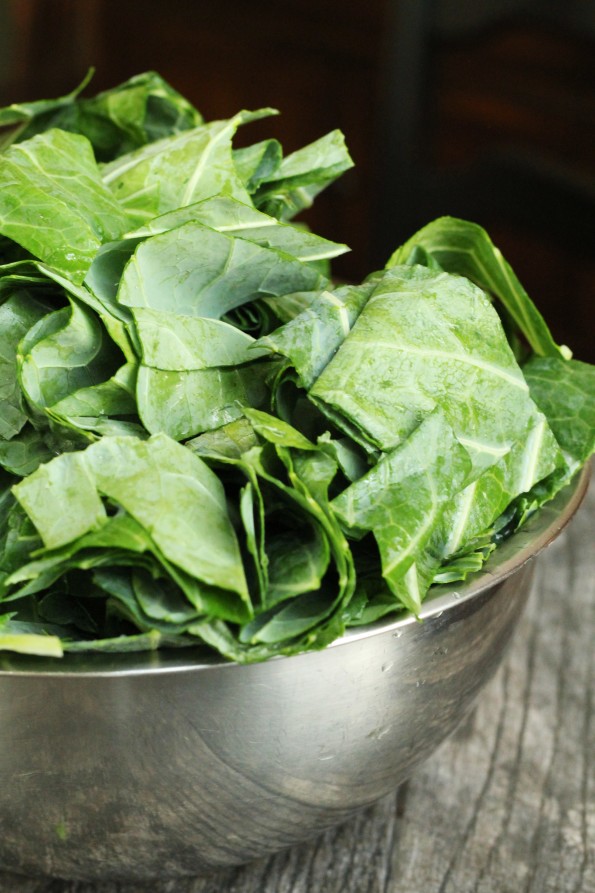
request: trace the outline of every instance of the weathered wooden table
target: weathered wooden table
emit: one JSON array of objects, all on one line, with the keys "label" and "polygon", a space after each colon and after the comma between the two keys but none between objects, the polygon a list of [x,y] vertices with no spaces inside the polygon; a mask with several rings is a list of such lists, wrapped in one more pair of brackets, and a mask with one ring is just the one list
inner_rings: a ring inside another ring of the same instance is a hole
[{"label": "weathered wooden table", "polygon": [[595,718],[593,711],[595,636],[595,563],[592,556],[595,525],[595,486],[593,481],[585,502],[569,528],[540,558],[531,600],[504,663],[464,725],[405,786],[353,820],[316,841],[246,867],[199,878],[146,884],[91,883],[19,877],[0,873],[0,893],[595,893]]}]

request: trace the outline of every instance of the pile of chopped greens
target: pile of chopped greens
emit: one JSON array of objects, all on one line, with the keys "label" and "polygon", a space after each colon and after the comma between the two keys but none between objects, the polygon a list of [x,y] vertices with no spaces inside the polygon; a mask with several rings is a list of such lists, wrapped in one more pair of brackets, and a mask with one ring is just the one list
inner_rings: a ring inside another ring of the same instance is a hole
[{"label": "pile of chopped greens", "polygon": [[122,651],[203,644],[241,663],[323,647],[346,629],[406,610],[417,614],[429,589],[476,572],[499,542],[562,488],[594,452],[595,370],[557,346],[539,312],[485,231],[474,223],[444,217],[424,227],[361,284],[335,286],[328,262],[348,249],[290,221],[353,163],[337,130],[286,156],[275,138],[235,149],[235,130],[274,111],[242,111],[229,120],[205,122],[198,111],[155,73],[147,73],[91,98],[81,98],[82,87],[63,98],[6,107],[0,117],[0,648],[49,656],[84,650]]}]

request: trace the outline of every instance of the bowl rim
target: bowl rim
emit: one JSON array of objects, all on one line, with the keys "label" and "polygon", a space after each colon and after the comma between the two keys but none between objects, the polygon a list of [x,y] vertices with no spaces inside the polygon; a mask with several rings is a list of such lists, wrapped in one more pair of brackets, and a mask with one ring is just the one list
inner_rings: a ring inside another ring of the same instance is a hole
[{"label": "bowl rim", "polygon": [[471,601],[496,583],[502,582],[538,555],[555,540],[577,512],[588,490],[591,474],[589,461],[557,495],[529,517],[522,527],[499,545],[480,570],[472,574],[463,583],[441,584],[429,593],[418,616],[406,611],[389,621],[382,619],[365,626],[353,627],[321,650],[307,651],[292,655],[277,655],[263,662],[242,664],[229,660],[215,653],[207,653],[203,645],[148,651],[112,653],[98,652],[65,653],[61,658],[46,657],[0,651],[0,679],[9,676],[94,678],[212,670],[223,667],[247,668],[267,665],[281,661],[301,659],[341,647],[353,642],[384,634],[394,635],[427,619],[440,617],[448,610]]}]

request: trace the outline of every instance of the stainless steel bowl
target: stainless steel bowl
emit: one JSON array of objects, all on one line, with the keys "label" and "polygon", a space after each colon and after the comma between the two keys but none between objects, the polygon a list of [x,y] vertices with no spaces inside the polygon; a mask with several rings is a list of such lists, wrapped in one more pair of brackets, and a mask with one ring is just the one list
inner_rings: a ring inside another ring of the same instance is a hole
[{"label": "stainless steel bowl", "polygon": [[411,617],[350,632],[326,650],[244,667],[188,651],[127,655],[71,656],[60,661],[3,655],[0,665],[0,863],[5,870],[80,879],[143,879],[198,874],[208,868],[242,863],[314,836],[395,788],[455,729],[499,664],[529,593],[535,555],[553,540],[575,512],[588,486],[587,472],[499,549],[482,572],[462,587],[446,589],[426,602],[420,623]]}]

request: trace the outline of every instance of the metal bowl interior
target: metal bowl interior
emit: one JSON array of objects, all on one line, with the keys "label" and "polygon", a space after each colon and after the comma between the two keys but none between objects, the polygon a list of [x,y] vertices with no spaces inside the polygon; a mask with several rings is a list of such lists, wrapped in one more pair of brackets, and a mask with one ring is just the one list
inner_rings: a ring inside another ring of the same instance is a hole
[{"label": "metal bowl interior", "polygon": [[587,471],[497,550],[482,572],[461,587],[442,587],[426,601],[420,622],[411,616],[351,631],[324,650],[247,666],[226,662],[199,649],[119,655],[71,655],[59,661],[3,655],[0,661],[0,814],[3,829],[0,862],[9,871],[84,879],[144,879],[197,874],[215,866],[240,864],[314,836],[395,788],[456,728],[500,663],[530,591],[534,557],[556,537],[578,508],[589,484]]}]

